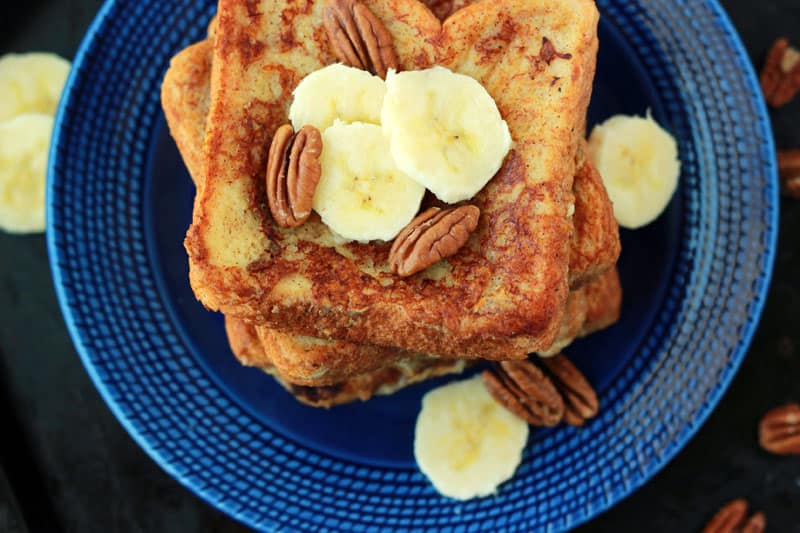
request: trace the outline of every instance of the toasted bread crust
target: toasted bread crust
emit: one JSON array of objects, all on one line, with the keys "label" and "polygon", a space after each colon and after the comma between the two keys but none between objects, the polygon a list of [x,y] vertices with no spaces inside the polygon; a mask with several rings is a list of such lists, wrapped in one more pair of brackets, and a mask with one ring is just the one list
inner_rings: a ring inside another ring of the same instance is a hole
[{"label": "toasted bread crust", "polygon": [[161,102],[171,134],[192,177],[197,185],[198,176],[204,176],[204,165],[203,144],[210,101],[210,79],[213,54],[213,43],[209,40],[205,40],[188,47],[172,58],[161,88]]},{"label": "toasted bread crust", "polygon": [[289,334],[268,327],[256,326],[256,331],[261,343],[264,360],[275,366],[280,373],[291,383],[312,386],[336,384],[356,375],[375,371],[399,360],[419,356],[420,354],[399,349],[367,344],[359,344],[346,341],[328,340]]},{"label": "toasted bread crust", "polygon": [[[557,333],[567,294],[567,249],[571,228],[565,209],[571,198],[573,154],[590,89],[596,50],[596,9],[590,0],[573,0],[566,7],[549,0],[481,2],[452,15],[442,28],[426,9],[411,0],[367,2],[394,35],[404,68],[441,63],[479,78],[495,98],[518,144],[499,174],[475,200],[486,214],[469,249],[452,260],[445,279],[433,280],[419,276],[401,282],[376,269],[377,275],[363,271],[363,264],[384,265],[386,252],[383,245],[349,245],[350,259],[331,248],[309,241],[292,242],[309,261],[291,261],[284,252],[290,238],[276,231],[260,206],[259,184],[266,140],[285,117],[291,91],[302,76],[331,60],[317,27],[319,2],[307,2],[307,11],[287,13],[288,5],[272,1],[268,14],[236,0],[221,1],[220,17],[212,80],[212,104],[206,148],[209,179],[196,204],[194,221],[186,242],[190,257],[192,283],[197,295],[208,307],[276,326],[292,323],[302,333],[384,344],[401,344],[411,349],[472,356],[490,356],[508,343],[501,338],[517,336],[510,348],[522,351],[549,346]],[[543,66],[536,55],[542,31],[548,33],[558,49],[572,53],[572,59]],[[545,105],[535,110],[519,104],[523,95],[538,94]],[[541,21],[536,28],[517,21]],[[550,87],[556,77],[561,93]],[[285,280],[297,290],[286,292]],[[522,242],[529,253],[518,253]],[[253,263],[266,268],[247,270]],[[521,63],[528,69],[520,79]],[[268,17],[278,11],[285,17]]]},{"label": "toasted bread crust", "polygon": [[[173,58],[162,85],[162,103],[170,130],[193,180],[197,183],[204,177],[204,164],[202,149],[210,95],[210,84],[213,44],[209,39],[187,47]],[[584,160],[579,166],[573,182],[574,208],[573,223],[574,228],[570,242],[569,269],[570,289],[579,288],[600,275],[616,263],[620,252],[619,232],[610,201],[598,171],[588,160]],[[471,0],[463,0],[450,5],[449,10],[471,4]]]},{"label": "toasted bread crust", "polygon": [[[271,374],[301,402],[318,407],[328,407],[357,400],[366,400],[374,394],[387,394],[410,384],[439,375],[463,371],[464,362],[430,357],[397,349],[295,336],[264,327],[257,327],[238,319],[228,318],[225,323],[232,350],[242,364],[258,367]],[[209,101],[212,45],[209,40],[189,47],[173,59],[162,88],[162,100],[170,129],[193,178],[201,185],[204,174],[202,147]],[[570,258],[570,284],[574,289],[597,277],[615,263],[619,252],[618,232],[609,201],[595,169],[584,163],[577,174],[573,188],[575,195],[575,230],[572,235]],[[584,289],[571,293],[558,335],[560,345],[566,344],[576,336],[601,329],[618,318],[621,292],[617,273],[613,270]],[[444,18],[453,11],[474,2],[470,0],[442,2],[427,0],[427,4],[438,4],[438,13]],[[215,27],[216,17],[209,28]]]},{"label": "toasted bread crust", "polygon": [[[289,382],[309,386],[329,385],[341,382],[355,375],[372,372],[399,360],[431,356],[406,351],[395,348],[333,340],[323,340],[293,335],[269,327],[255,326],[263,351],[263,362],[274,365],[279,373]],[[618,320],[621,306],[621,288],[616,268],[613,268],[579,290],[571,291],[557,338],[544,354],[557,354],[575,339],[605,328]],[[504,359],[500,354],[494,359]]]},{"label": "toasted bread crust", "polygon": [[588,159],[579,169],[573,184],[573,191],[575,199],[574,215],[572,220],[574,228],[571,239],[570,252],[570,286],[573,290],[579,288],[596,279],[615,265],[621,252],[621,244],[619,236],[619,227],[614,215],[613,207],[597,168]]},{"label": "toasted bread crust", "polygon": [[[281,371],[299,384],[331,384],[358,373],[375,370],[388,361],[403,357],[403,352],[392,348],[382,348],[372,345],[365,346],[341,341],[322,341],[288,334],[261,327],[261,336],[269,356],[265,356],[264,351],[251,352],[249,364],[257,366],[275,361]],[[169,95],[180,94],[175,88],[188,88],[195,92],[208,93],[209,89],[211,45],[207,42],[191,46],[175,57],[164,81],[162,95],[169,125],[193,177],[202,178],[202,160],[192,156],[200,151],[207,111],[200,98],[168,98]],[[618,254],[618,233],[607,196],[596,172],[585,163],[576,176],[574,187],[576,194],[575,220],[584,218],[586,222],[573,236],[571,256],[571,278],[586,279],[586,275],[572,269],[576,256],[596,272],[602,272],[615,262]],[[578,298],[573,295],[568,301],[568,307],[557,338],[561,339],[575,337],[575,328],[581,326],[583,315],[575,311]],[[584,216],[583,210],[593,213],[611,213],[611,225],[600,216]],[[616,251],[610,246],[596,245],[603,242],[616,243]],[[581,181],[596,180],[581,187]]]},{"label": "toasted bread crust", "polygon": [[585,319],[578,336],[583,337],[611,326],[619,320],[622,307],[623,292],[617,268],[615,267],[605,272],[595,281],[585,286],[585,292],[588,305]]},{"label": "toasted bread crust", "polygon": [[[298,373],[298,366],[293,363],[287,367],[280,363],[281,351],[288,350],[295,352],[291,356],[295,362],[304,360],[308,353],[303,353],[297,338],[266,328],[258,328],[238,319],[226,318],[226,330],[233,353],[242,364],[260,368],[272,374],[301,401],[314,405],[324,402],[330,405],[361,399],[365,400],[378,391],[393,392],[402,387],[434,376],[458,372],[464,369],[453,361],[423,354],[416,354],[395,350],[380,354],[371,354],[369,346],[354,345],[343,341],[321,341],[309,338],[308,345],[313,352],[313,345],[322,347],[311,357],[320,364],[313,375]],[[605,328],[617,320],[620,312],[622,294],[616,269],[612,269],[582,289],[572,292],[568,304],[568,318],[563,322],[555,353],[567,346],[576,338]],[[353,361],[362,367],[344,365],[338,358],[348,359],[352,349],[361,350]],[[363,364],[372,360],[372,366]]]},{"label": "toasted bread crust", "polygon": [[290,393],[300,402],[315,407],[322,407],[326,408],[359,400],[365,401],[376,395],[389,395],[405,387],[434,377],[461,372],[468,366],[468,362],[463,360],[443,359],[424,356],[410,356],[364,373],[350,376],[339,382],[314,386],[306,386],[293,383],[265,358],[255,327],[239,319],[225,318],[225,326],[232,352],[242,364],[258,368],[271,375]]}]

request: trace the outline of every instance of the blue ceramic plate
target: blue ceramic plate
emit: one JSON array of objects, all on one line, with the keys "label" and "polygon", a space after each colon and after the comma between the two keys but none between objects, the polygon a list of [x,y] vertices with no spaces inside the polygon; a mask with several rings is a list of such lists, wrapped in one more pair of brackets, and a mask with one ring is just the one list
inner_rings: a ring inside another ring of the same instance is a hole
[{"label": "blue ceramic plate", "polygon": [[136,441],[170,474],[213,505],[249,525],[263,530],[360,531],[373,527],[400,530],[415,529],[560,531],[584,522],[632,492],[665,465],[694,434],[713,409],[743,359],[764,302],[772,266],[777,227],[777,190],[770,126],[748,57],[722,9],[713,0],[601,0],[600,55],[590,118],[591,124],[617,113],[644,113],[647,109],[678,138],[683,169],[680,188],[668,210],[654,224],[635,232],[624,232],[620,267],[625,294],[622,319],[616,326],[570,347],[569,353],[597,387],[602,405],[600,415],[585,427],[533,432],[518,474],[495,497],[461,503],[439,497],[413,463],[413,427],[422,394],[437,383],[427,383],[384,398],[325,411],[300,406],[264,373],[237,365],[226,344],[221,317],[203,310],[190,291],[182,240],[189,222],[194,189],[165,126],[158,90],[171,55],[201,38],[215,7],[213,0],[119,0],[106,3],[91,27],[78,54],[59,111],[50,162],[48,197],[48,241],[56,287],[69,329],[87,369],[107,403]]}]

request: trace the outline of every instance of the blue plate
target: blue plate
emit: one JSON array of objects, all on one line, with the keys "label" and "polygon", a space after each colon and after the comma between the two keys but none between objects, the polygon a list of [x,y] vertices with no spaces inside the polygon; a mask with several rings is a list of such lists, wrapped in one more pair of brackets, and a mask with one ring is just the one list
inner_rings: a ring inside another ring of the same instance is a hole
[{"label": "blue plate", "polygon": [[215,7],[213,0],[118,0],[105,3],[79,50],[59,111],[50,160],[48,191],[48,242],[56,288],[71,335],[87,369],[107,403],[136,441],[170,474],[213,505],[248,525],[264,530],[361,531],[374,527],[399,530],[416,529],[561,531],[578,525],[630,494],[666,464],[694,434],[713,409],[743,359],[766,297],[777,233],[777,183],[770,126],[748,57],[722,9],[713,1],[601,0],[601,45],[590,123],[617,113],[644,113],[647,109],[678,138],[683,169],[680,188],[668,210],[654,224],[635,232],[624,232],[620,267],[625,294],[622,319],[615,327],[575,344],[568,351],[598,389],[602,406],[600,415],[585,427],[533,432],[518,474],[494,497],[462,503],[441,498],[414,466],[412,451],[413,427],[422,394],[437,383],[427,383],[384,398],[325,411],[300,406],[264,373],[239,366],[228,350],[220,317],[201,308],[190,291],[182,239],[189,223],[194,190],[165,125],[159,102],[159,85],[172,55],[202,37]]}]

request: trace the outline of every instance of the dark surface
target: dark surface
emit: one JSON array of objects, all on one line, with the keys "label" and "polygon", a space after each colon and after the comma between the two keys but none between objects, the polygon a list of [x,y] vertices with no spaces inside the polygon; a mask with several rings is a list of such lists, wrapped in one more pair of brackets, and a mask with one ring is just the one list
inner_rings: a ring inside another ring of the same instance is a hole
[{"label": "dark surface", "polygon": [[[97,394],[73,349],[55,299],[43,236],[15,237],[0,233],[0,364],[2,431],[0,438],[0,533],[33,531],[118,531],[123,532],[244,531],[240,526],[200,501],[157,467],[124,431]],[[777,458],[758,450],[756,428],[759,416],[773,405],[800,398],[800,281],[794,277],[800,274],[800,203],[782,199],[780,236],[773,283],[761,324],[745,363],[718,408],[692,441],[667,468],[627,500],[578,531],[585,533],[635,531],[673,532],[698,531],[720,505],[735,497],[746,497],[767,514],[769,532],[800,532],[800,458]],[[46,50],[71,58],[100,0],[42,0],[31,2],[4,3],[0,24],[0,52]],[[786,36],[800,44],[800,3],[796,0],[767,1],[723,0],[755,63],[759,66],[768,47],[777,36]],[[800,147],[800,98],[772,115],[778,147]]]}]

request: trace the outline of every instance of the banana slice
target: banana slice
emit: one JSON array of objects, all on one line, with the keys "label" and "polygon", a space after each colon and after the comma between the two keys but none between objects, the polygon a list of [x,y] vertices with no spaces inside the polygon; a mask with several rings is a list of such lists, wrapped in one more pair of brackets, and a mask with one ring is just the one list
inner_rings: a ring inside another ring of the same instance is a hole
[{"label": "banana slice", "polygon": [[380,124],[380,115],[386,89],[384,80],[365,71],[340,64],[333,64],[310,74],[300,82],[294,92],[294,99],[289,112],[289,118],[296,131],[305,125],[311,125],[322,131],[331,126],[337,119],[346,123],[361,122],[375,124]]},{"label": "banana slice", "polygon": [[388,141],[382,134],[380,126],[362,123],[346,124],[338,121],[323,132],[323,149],[321,157],[322,174],[314,196],[313,208],[332,231],[345,239],[365,242],[373,240],[390,241],[409,223],[418,212],[425,189],[397,169],[389,153]]},{"label": "banana slice", "polygon": [[425,395],[422,402],[422,409],[417,419],[414,446],[415,458],[422,471],[442,495],[461,500],[492,495],[501,483],[511,478],[521,461],[523,449],[528,439],[528,425],[496,402],[486,390],[479,375],[472,379],[453,383],[436,389]]},{"label": "banana slice", "polygon": [[442,201],[453,203],[471,198],[482,189],[500,168],[512,142],[508,127],[491,96],[476,80],[441,67],[425,70],[396,73],[390,70],[386,82],[387,90],[381,115],[384,132],[391,138],[391,152],[398,167],[408,175],[429,189]]},{"label": "banana slice", "polygon": [[9,54],[0,58],[0,120],[6,120],[25,113],[35,113],[54,114],[70,67],[69,62],[53,54],[47,53],[29,53],[25,54]]},{"label": "banana slice", "polygon": [[657,124],[648,113],[646,117],[615,115],[594,128],[589,139],[589,155],[599,171],[613,204],[615,216],[619,224],[626,228],[635,229],[651,223],[664,211],[677,188],[681,165],[675,139]]},{"label": "banana slice", "polygon": [[45,180],[50,138],[53,126],[52,116],[30,112],[0,123],[0,228],[11,233],[29,233],[45,231]]}]

